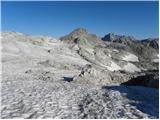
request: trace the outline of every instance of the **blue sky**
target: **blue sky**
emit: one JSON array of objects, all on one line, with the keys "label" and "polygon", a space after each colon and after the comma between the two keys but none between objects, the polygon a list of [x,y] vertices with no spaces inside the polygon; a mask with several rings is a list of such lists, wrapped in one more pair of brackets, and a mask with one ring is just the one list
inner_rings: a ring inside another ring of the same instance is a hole
[{"label": "blue sky", "polygon": [[53,1],[43,2],[44,1],[38,2],[12,2],[6,1],[8,2],[2,2],[2,31],[14,31],[38,35],[40,34],[52,36],[57,38],[66,34],[70,32],[74,29],[78,27],[83,27],[87,29],[90,33],[94,33],[100,36],[103,36],[108,33],[111,32],[118,34],[135,36],[137,39],[141,39],[151,37],[158,37],[158,2],[154,1],[146,1],[140,2],[136,1],[132,2],[130,1],[118,2],[114,1],[110,2],[109,1],[93,2],[78,1],[76,2],[57,2]]}]

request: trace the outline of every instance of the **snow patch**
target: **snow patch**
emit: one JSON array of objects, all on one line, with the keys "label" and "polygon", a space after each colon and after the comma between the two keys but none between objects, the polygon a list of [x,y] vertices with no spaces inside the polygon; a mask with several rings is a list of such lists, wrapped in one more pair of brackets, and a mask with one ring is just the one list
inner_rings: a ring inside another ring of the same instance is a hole
[{"label": "snow patch", "polygon": [[111,62],[110,66],[107,66],[107,69],[111,71],[116,71],[121,70],[121,67],[117,65],[117,64],[112,61]]},{"label": "snow patch", "polygon": [[94,50],[95,49],[90,48],[86,48],[85,50],[90,53],[93,54]]},{"label": "snow patch", "polygon": [[156,55],[158,58],[153,59],[152,61],[156,63],[160,62],[159,61],[159,54]]},{"label": "snow patch", "polygon": [[121,59],[125,61],[135,62],[139,62],[138,57],[136,55],[129,53],[126,54],[128,55],[124,55],[126,56]]},{"label": "snow patch", "polygon": [[118,54],[119,50],[115,49],[113,49],[113,52],[117,52]]},{"label": "snow patch", "polygon": [[159,59],[153,59],[153,62],[158,63],[159,61]]},{"label": "snow patch", "polygon": [[111,57],[111,54],[109,52],[108,56]]},{"label": "snow patch", "polygon": [[130,72],[134,73],[135,72],[140,72],[141,70],[133,64],[132,63],[128,63],[128,64],[124,66],[124,70]]}]

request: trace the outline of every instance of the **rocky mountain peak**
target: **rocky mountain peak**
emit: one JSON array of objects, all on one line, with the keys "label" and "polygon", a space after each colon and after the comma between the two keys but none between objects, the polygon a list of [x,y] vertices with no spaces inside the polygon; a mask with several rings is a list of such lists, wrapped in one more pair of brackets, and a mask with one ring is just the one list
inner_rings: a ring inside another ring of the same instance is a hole
[{"label": "rocky mountain peak", "polygon": [[142,40],[141,41],[144,45],[149,46],[153,48],[158,49],[159,47],[159,39],[157,38],[150,38]]},{"label": "rocky mountain peak", "polygon": [[69,34],[74,35],[78,35],[87,34],[87,30],[83,28],[78,28],[74,30]]},{"label": "rocky mountain peak", "polygon": [[104,41],[115,42],[120,43],[127,44],[127,43],[132,41],[136,39],[135,38],[131,36],[119,35],[117,35],[113,33],[109,33],[103,37],[102,40]]},{"label": "rocky mountain peak", "polygon": [[107,41],[116,41],[114,40],[118,39],[119,36],[114,34],[115,33],[109,33],[103,37],[102,40]]},{"label": "rocky mountain peak", "polygon": [[78,28],[72,31],[72,32],[67,35],[60,38],[60,40],[65,41],[63,40],[68,41],[69,41],[69,42],[81,37],[82,36],[89,34],[88,33],[86,29],[82,28]]}]

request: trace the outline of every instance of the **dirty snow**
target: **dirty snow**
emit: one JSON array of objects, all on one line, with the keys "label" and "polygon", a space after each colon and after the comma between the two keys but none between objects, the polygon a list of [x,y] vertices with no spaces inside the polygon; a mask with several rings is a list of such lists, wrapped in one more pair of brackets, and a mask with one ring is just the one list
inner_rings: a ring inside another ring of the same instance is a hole
[{"label": "dirty snow", "polygon": [[157,58],[153,59],[153,62],[158,63],[159,63],[159,54],[157,54]]},{"label": "dirty snow", "polygon": [[140,72],[141,70],[133,64],[131,63],[127,63],[127,65],[125,65],[123,69],[126,71],[131,72]]},{"label": "dirty snow", "polygon": [[127,55],[126,55],[121,59],[125,61],[135,62],[139,62],[138,57],[135,55],[127,52]]},{"label": "dirty snow", "polygon": [[117,65],[117,64],[112,61],[111,60],[111,64],[108,66],[106,66],[108,70],[113,71],[121,70],[121,67]]},{"label": "dirty snow", "polygon": [[159,59],[153,59],[153,62],[158,63],[159,61]]}]

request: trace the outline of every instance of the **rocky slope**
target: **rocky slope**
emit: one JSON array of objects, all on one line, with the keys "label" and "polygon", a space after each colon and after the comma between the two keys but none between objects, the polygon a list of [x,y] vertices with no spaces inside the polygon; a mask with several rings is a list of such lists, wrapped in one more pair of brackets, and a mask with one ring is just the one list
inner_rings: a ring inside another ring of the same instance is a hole
[{"label": "rocky slope", "polygon": [[113,33],[109,34],[102,38],[97,36],[98,35],[88,33],[84,28],[78,28],[69,34],[57,40],[51,37],[43,36],[33,36],[15,32],[1,32],[2,52],[2,99],[1,118],[159,118],[159,102],[158,104],[159,96],[158,92],[159,79],[158,70],[159,58],[158,53],[159,45],[157,39],[153,39],[138,41],[131,37],[115,35]]}]

